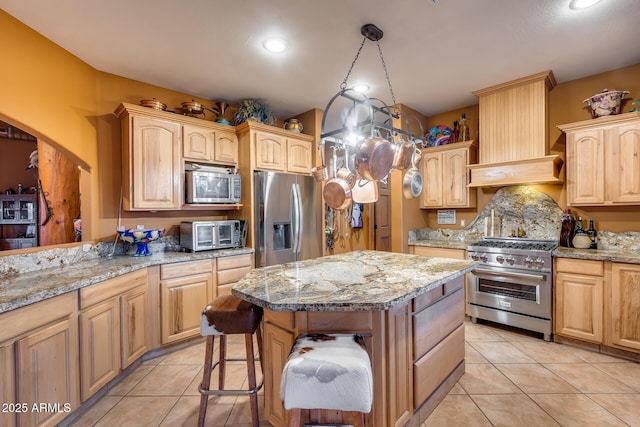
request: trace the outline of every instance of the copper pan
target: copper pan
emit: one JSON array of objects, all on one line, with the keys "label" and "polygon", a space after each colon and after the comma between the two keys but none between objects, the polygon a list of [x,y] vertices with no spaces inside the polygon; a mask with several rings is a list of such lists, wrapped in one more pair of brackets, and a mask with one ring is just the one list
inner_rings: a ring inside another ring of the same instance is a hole
[{"label": "copper pan", "polygon": [[363,142],[358,149],[355,159],[355,167],[359,175],[366,179],[376,181],[382,179],[387,176],[392,167],[395,154],[390,142],[386,139],[381,137],[370,137]]}]

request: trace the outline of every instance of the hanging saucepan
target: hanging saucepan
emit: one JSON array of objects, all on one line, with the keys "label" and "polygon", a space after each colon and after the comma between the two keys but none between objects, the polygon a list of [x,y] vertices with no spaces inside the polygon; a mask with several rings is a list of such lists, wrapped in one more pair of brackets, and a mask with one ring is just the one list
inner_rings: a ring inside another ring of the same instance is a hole
[{"label": "hanging saucepan", "polygon": [[318,145],[318,149],[320,154],[321,160],[321,166],[314,167],[311,169],[311,173],[314,178],[316,182],[322,182],[328,179],[328,169],[325,163],[325,158],[324,154],[325,144],[323,139]]},{"label": "hanging saucepan", "polygon": [[355,159],[355,167],[359,175],[366,179],[377,181],[387,176],[392,167],[394,158],[394,151],[390,143],[387,139],[380,137],[370,137],[361,144],[357,151]]},{"label": "hanging saucepan", "polygon": [[184,114],[193,115],[202,114],[204,117],[205,113],[205,109],[216,114],[220,114],[216,110],[206,107],[203,104],[199,103],[192,99],[192,101],[182,102],[182,110]]},{"label": "hanging saucepan", "polygon": [[352,198],[353,202],[358,203],[375,203],[378,199],[378,189],[377,182],[369,180],[359,179],[361,180],[357,180],[352,190]]},{"label": "hanging saucepan", "polygon": [[158,110],[166,111],[167,105],[159,101],[155,98],[150,99],[152,100],[147,99],[143,100],[140,101],[140,105],[144,107],[147,107],[152,108]]},{"label": "hanging saucepan", "polygon": [[411,164],[415,149],[415,146],[404,138],[402,138],[396,145],[394,153],[393,163],[392,165],[394,169],[403,170],[408,169]]},{"label": "hanging saucepan", "polygon": [[[340,210],[344,209],[350,205],[352,201],[352,192],[351,187],[346,180],[336,175],[336,176],[328,180],[325,184],[323,191],[323,196],[326,204],[331,208],[336,210]],[[334,170],[337,163],[337,157],[335,147],[334,148],[333,156],[334,164]]]},{"label": "hanging saucepan", "polygon": [[403,193],[405,198],[409,199],[417,197],[421,194],[423,185],[423,178],[420,172],[416,167],[415,163],[412,157],[412,167],[405,175],[403,179]]}]

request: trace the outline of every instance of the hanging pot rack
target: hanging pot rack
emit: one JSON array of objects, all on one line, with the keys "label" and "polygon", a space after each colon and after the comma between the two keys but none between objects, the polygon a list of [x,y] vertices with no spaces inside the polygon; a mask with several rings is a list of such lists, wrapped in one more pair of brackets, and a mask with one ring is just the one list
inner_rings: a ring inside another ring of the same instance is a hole
[{"label": "hanging pot rack", "polygon": [[[409,119],[406,112],[401,111],[398,107],[380,45],[379,41],[383,36],[383,31],[373,24],[366,24],[360,28],[363,40],[347,73],[340,86],[340,90],[331,98],[324,110],[322,119],[320,140],[317,145],[322,159],[324,159],[324,147],[326,143],[333,143],[335,149],[355,152],[364,139],[371,137],[383,137],[395,146],[396,142],[407,141],[417,149],[417,145],[424,146],[424,131],[419,135],[412,134],[409,125]],[[371,98],[347,85],[349,77],[367,40],[376,42],[392,99],[393,105],[388,105],[383,101],[377,98]],[[336,100],[346,100],[351,106],[347,110],[339,128],[327,129],[327,119]],[[406,129],[395,127],[393,121],[403,117]],[[358,117],[361,111],[365,111],[366,117]],[[354,135],[358,138],[354,142]],[[422,130],[422,124],[418,121]]]}]

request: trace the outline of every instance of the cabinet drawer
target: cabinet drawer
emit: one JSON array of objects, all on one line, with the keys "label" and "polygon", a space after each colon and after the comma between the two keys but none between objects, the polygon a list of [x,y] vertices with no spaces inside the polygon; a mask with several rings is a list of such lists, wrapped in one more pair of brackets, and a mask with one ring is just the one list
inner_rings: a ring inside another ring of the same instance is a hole
[{"label": "cabinet drawer", "polygon": [[450,294],[458,290],[463,288],[465,281],[465,277],[463,274],[462,276],[452,279],[448,282],[443,285],[443,294],[446,295]]},{"label": "cabinet drawer", "polygon": [[413,299],[413,311],[417,312],[427,307],[443,297],[444,286],[438,286],[432,289],[421,295]]},{"label": "cabinet drawer", "polygon": [[252,267],[252,254],[244,254],[242,255],[230,256],[217,258],[217,269],[218,271],[237,268],[242,267]]},{"label": "cabinet drawer", "polygon": [[463,361],[465,355],[464,328],[462,324],[431,351],[417,361],[414,365],[413,373],[414,373],[413,383],[414,387],[414,407],[419,407],[444,380],[451,371]]},{"label": "cabinet drawer", "polygon": [[245,267],[238,268],[227,270],[217,271],[217,280],[218,286],[236,282],[246,275],[251,269],[250,265]]},{"label": "cabinet drawer", "polygon": [[565,258],[557,258],[553,261],[555,262],[556,270],[558,272],[574,273],[583,275],[604,276],[604,264],[602,261],[588,260],[580,260]]},{"label": "cabinet drawer", "polygon": [[430,350],[455,329],[463,323],[464,319],[464,293],[461,288],[458,291],[423,310],[413,316],[413,360],[418,359]]},{"label": "cabinet drawer", "polygon": [[264,321],[273,324],[285,329],[290,330],[294,328],[294,312],[278,312],[264,309]]},{"label": "cabinet drawer", "polygon": [[80,289],[80,310],[95,304],[106,300],[115,296],[119,295],[139,286],[146,285],[147,281],[147,268],[133,272]]},{"label": "cabinet drawer", "polygon": [[162,265],[160,269],[160,276],[161,280],[167,279],[176,278],[199,274],[206,274],[212,272],[212,260],[201,260],[199,261],[195,261],[171,264]]}]

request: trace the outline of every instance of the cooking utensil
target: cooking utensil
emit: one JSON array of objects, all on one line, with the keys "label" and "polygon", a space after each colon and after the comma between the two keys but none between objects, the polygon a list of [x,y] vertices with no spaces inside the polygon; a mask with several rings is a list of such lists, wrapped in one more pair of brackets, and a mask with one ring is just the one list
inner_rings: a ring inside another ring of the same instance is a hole
[{"label": "cooking utensil", "polygon": [[147,107],[152,108],[158,110],[166,111],[167,105],[159,101],[155,98],[150,99],[152,100],[147,99],[143,100],[140,101],[140,105],[144,107]]},{"label": "cooking utensil", "polygon": [[349,169],[349,164],[348,149],[345,149],[345,165],[336,172],[336,176],[346,181],[350,188],[353,188],[357,179],[356,175]]},{"label": "cooking utensil", "polygon": [[378,187],[375,181],[361,179],[357,181],[352,189],[352,198],[353,202],[362,203],[375,203],[378,199]]},{"label": "cooking utensil", "polygon": [[396,146],[394,153],[394,157],[392,165],[393,169],[404,170],[408,169],[411,164],[412,158],[415,150],[415,146],[408,141],[401,139]]},{"label": "cooking utensil", "polygon": [[386,139],[381,137],[370,137],[363,142],[358,149],[355,159],[355,167],[359,175],[369,180],[377,181],[387,176],[392,167],[395,154],[390,142]]},{"label": "cooking utensil", "polygon": [[[346,180],[336,175],[333,178],[329,179],[326,183],[323,190],[323,196],[326,204],[333,209],[337,210],[341,210],[349,206],[352,201],[352,195],[351,188]],[[333,153],[334,169],[335,170],[337,163],[337,157],[335,147]]]},{"label": "cooking utensil", "polygon": [[414,161],[412,156],[412,167],[405,175],[403,179],[403,194],[405,198],[409,199],[417,197],[421,194],[423,185],[423,179],[422,175],[417,168]]},{"label": "cooking utensil", "polygon": [[183,113],[191,115],[203,114],[201,115],[206,116],[205,109],[218,115],[219,113],[218,111],[205,106],[202,104],[192,99],[192,101],[182,102],[182,109]]}]

